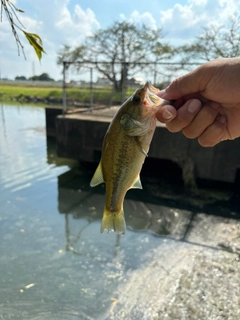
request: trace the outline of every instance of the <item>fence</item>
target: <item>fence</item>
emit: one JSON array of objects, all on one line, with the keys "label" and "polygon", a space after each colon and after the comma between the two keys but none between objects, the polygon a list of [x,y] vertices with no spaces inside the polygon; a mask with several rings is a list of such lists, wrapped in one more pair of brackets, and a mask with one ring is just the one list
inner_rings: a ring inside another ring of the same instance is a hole
[{"label": "fence", "polygon": [[[159,88],[165,87],[171,80],[184,72],[189,71],[201,63],[187,63],[183,64],[178,62],[138,63],[118,62],[120,63],[100,62],[63,62],[63,114],[75,108],[87,108],[91,110],[95,108],[112,106],[113,105],[120,105],[127,97],[131,95],[134,90],[147,81],[149,81],[155,86]],[[112,77],[112,81],[106,76],[107,72]],[[102,72],[100,72],[98,66],[102,66]],[[115,88],[117,83],[120,88]],[[118,80],[116,77],[118,74]]]}]

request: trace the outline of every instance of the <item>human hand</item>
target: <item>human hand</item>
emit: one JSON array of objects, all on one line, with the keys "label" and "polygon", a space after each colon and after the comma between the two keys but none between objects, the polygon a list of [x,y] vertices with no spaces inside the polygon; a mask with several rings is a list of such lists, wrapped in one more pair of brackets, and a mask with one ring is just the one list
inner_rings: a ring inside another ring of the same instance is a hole
[{"label": "human hand", "polygon": [[240,58],[224,58],[207,62],[188,74],[173,81],[166,89],[159,92],[158,94],[162,99],[175,100],[172,105],[166,105],[159,109],[156,115],[159,121],[165,123],[169,131],[174,132],[182,131],[185,136],[189,138],[198,138],[198,142],[203,146],[213,146],[223,140],[234,139],[240,136]]}]

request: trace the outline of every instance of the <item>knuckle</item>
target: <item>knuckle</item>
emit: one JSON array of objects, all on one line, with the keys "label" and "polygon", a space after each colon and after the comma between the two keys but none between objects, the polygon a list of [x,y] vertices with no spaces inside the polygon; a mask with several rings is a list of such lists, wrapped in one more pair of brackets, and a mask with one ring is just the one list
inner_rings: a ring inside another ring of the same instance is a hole
[{"label": "knuckle", "polygon": [[166,126],[169,132],[170,130],[171,133],[175,133],[181,131],[181,128],[179,128],[175,125],[174,125],[171,123],[166,123]]},{"label": "knuckle", "polygon": [[219,111],[219,108],[214,108],[212,107],[210,102],[209,102],[203,107],[205,114],[206,112],[206,116],[211,117],[211,119],[215,119],[215,118]]},{"label": "knuckle", "polygon": [[200,136],[198,139],[198,143],[203,147],[211,147],[215,146],[218,142],[212,140],[206,139],[205,138]]},{"label": "knuckle", "polygon": [[186,127],[182,129],[182,132],[184,136],[190,139],[193,139],[197,137],[197,136],[190,128]]}]

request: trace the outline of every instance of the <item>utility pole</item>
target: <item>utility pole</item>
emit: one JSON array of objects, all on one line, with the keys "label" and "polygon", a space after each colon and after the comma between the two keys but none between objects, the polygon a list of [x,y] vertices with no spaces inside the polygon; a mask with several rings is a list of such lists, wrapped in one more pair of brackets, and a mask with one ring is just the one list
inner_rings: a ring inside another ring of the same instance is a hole
[{"label": "utility pole", "polygon": [[90,109],[91,113],[93,109],[93,69],[94,68],[90,67]]},{"label": "utility pole", "polygon": [[126,63],[125,48],[125,39],[124,30],[122,30],[121,46],[122,52],[122,95],[121,100],[122,104],[126,99],[127,83],[128,68],[128,64]]},{"label": "utility pole", "polygon": [[155,64],[154,69],[154,74],[153,85],[155,86],[156,85],[157,73],[157,65],[155,61],[155,63],[154,66]]},{"label": "utility pole", "polygon": [[65,114],[67,110],[66,95],[66,75],[67,67],[67,63],[65,60],[63,63],[63,76],[62,91],[62,96],[63,110],[63,114]]},{"label": "utility pole", "polygon": [[122,64],[122,93],[121,102],[123,103],[126,99],[127,83],[128,66],[128,63],[124,62]]},{"label": "utility pole", "polygon": [[36,63],[32,62],[32,81],[34,81],[34,78],[33,78],[35,75],[35,64]]}]

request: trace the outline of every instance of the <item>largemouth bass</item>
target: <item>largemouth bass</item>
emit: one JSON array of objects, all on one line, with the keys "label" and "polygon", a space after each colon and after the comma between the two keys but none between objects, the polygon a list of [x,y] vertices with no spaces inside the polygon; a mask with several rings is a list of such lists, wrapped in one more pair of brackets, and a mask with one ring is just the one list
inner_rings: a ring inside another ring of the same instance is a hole
[{"label": "largemouth bass", "polygon": [[127,191],[132,188],[138,188],[142,189],[142,187],[139,175],[150,145],[156,126],[156,120],[155,113],[166,101],[154,94],[159,91],[147,82],[142,88],[136,90],[132,96],[121,106],[113,118],[110,124],[103,141],[101,160],[89,185],[93,187],[101,183],[105,183],[106,187],[106,200],[101,227],[101,233],[105,230],[109,231],[113,230],[120,234],[125,234],[125,222],[123,208],[123,202]]}]

